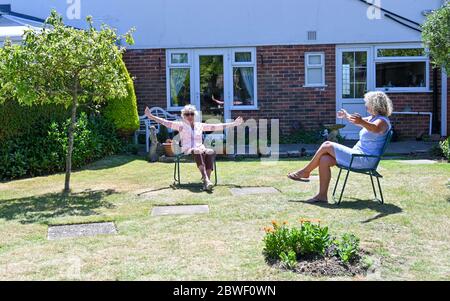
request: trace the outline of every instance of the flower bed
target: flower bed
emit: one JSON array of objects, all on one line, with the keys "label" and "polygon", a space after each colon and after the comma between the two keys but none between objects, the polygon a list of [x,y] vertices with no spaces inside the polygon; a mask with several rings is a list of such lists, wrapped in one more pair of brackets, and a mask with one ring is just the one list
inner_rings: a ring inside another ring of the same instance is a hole
[{"label": "flower bed", "polygon": [[273,221],[272,226],[264,228],[266,234],[264,238],[264,254],[268,262],[272,265],[291,270],[295,272],[317,276],[342,276],[365,275],[370,265],[370,261],[359,245],[360,239],[353,234],[347,233],[343,234],[340,238],[335,238],[330,235],[328,227],[322,227],[319,220],[311,220],[301,219],[298,226],[289,227],[287,222],[280,223]]}]

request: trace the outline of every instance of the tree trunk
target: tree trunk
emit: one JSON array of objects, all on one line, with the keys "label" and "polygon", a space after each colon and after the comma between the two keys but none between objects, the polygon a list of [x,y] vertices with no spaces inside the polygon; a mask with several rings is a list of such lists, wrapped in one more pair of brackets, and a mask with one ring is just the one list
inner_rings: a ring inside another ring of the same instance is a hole
[{"label": "tree trunk", "polygon": [[70,181],[72,166],[72,157],[74,141],[74,133],[76,125],[76,116],[78,104],[78,96],[77,85],[74,90],[72,95],[73,99],[72,98],[71,116],[71,120],[70,125],[68,131],[68,144],[66,160],[66,169],[65,182],[64,193],[70,193]]}]

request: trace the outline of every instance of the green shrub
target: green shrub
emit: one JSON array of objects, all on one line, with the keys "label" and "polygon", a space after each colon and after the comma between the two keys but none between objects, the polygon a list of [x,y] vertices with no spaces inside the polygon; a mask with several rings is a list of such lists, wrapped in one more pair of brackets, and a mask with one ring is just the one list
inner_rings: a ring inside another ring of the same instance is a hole
[{"label": "green shrub", "polygon": [[8,100],[1,104],[0,105],[0,143],[12,138],[35,134],[44,128],[53,121],[57,121],[60,122],[66,119],[69,115],[67,110],[63,106],[51,105],[22,106],[15,100]]},{"label": "green shrub", "polygon": [[297,256],[295,252],[293,251],[289,251],[286,255],[285,251],[280,254],[280,259],[281,261],[287,269],[293,269],[296,267],[297,263]]},{"label": "green shrub", "polygon": [[127,79],[127,89],[128,95],[125,97],[120,97],[113,99],[109,99],[103,111],[104,116],[109,120],[112,121],[115,126],[122,135],[127,136],[131,135],[135,131],[139,129],[139,118],[137,110],[137,101],[135,93],[133,81],[127,69],[125,64],[121,58],[120,64],[121,70]]},{"label": "green shrub", "polygon": [[[0,180],[9,180],[26,176],[35,176],[48,174],[58,172],[65,170],[65,161],[67,142],[67,128],[70,122],[66,120],[62,122],[55,121],[36,129],[34,133],[30,135],[24,135],[8,139],[2,142],[0,146]],[[91,162],[116,153],[122,150],[122,142],[117,136],[115,127],[111,122],[98,116],[88,117],[86,113],[81,113],[75,133],[74,139],[73,168],[79,168]]]},{"label": "green shrub", "polygon": [[274,221],[271,227],[265,229],[266,233],[264,240],[265,247],[264,250],[266,257],[272,260],[276,260],[280,258],[281,254],[287,255],[291,252],[295,252],[296,256],[313,256],[318,255],[323,256],[327,247],[329,246],[331,240],[328,232],[328,228],[309,222],[302,222],[300,227],[289,228],[286,224],[280,225]]},{"label": "green shrub", "polygon": [[440,147],[442,151],[443,154],[447,160],[450,160],[450,137],[447,138],[447,139],[441,142],[440,143]]},{"label": "green shrub", "polygon": [[351,262],[357,258],[360,250],[359,245],[359,238],[352,234],[345,234],[339,239],[332,239],[329,233],[328,227],[322,227],[318,221],[314,222],[311,220],[301,220],[301,227],[288,227],[286,223],[280,224],[275,221],[272,222],[272,227],[265,227],[264,247],[263,254],[271,261],[275,261],[280,260],[283,265],[289,269],[293,269],[296,265],[298,258],[320,256],[318,257],[335,256],[340,258],[342,262],[347,263]]},{"label": "green shrub", "polygon": [[359,249],[359,244],[360,240],[353,234],[345,233],[340,240],[336,240],[335,245],[336,243],[337,249],[337,253],[341,260],[346,263],[350,262],[355,259],[358,255]]},{"label": "green shrub", "polygon": [[298,143],[307,144],[315,144],[323,142],[324,139],[319,130],[315,131],[311,131],[299,130],[289,134],[281,134],[280,139],[280,144],[300,144]]}]

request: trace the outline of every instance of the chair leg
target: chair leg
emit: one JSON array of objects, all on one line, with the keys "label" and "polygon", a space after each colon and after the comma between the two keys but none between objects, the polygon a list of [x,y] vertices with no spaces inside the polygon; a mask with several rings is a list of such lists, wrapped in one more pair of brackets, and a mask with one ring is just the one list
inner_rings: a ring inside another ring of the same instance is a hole
[{"label": "chair leg", "polygon": [[374,183],[373,176],[371,172],[369,173],[370,177],[372,186],[375,197],[375,200],[378,200],[378,198],[376,190]]},{"label": "chair leg", "polygon": [[339,173],[335,184],[332,196],[334,201],[336,201],[335,198],[336,191],[339,183],[340,178],[342,171],[342,169],[339,169]]},{"label": "chair leg", "polygon": [[382,204],[384,204],[384,199],[382,190],[379,177],[375,177],[377,178],[377,181],[380,193],[381,198],[382,199],[378,201]]},{"label": "chair leg", "polygon": [[337,205],[339,205],[341,203],[342,199],[345,189],[347,182],[349,176],[350,170],[348,170],[346,175],[344,181],[341,193],[339,197],[339,202],[338,200]]},{"label": "chair leg", "polygon": [[181,185],[180,172],[180,159],[178,158],[176,158],[174,169],[174,180],[176,185]]},{"label": "chair leg", "polygon": [[214,186],[217,186],[218,181],[217,176],[217,167],[215,159],[214,162],[214,175],[215,179]]}]

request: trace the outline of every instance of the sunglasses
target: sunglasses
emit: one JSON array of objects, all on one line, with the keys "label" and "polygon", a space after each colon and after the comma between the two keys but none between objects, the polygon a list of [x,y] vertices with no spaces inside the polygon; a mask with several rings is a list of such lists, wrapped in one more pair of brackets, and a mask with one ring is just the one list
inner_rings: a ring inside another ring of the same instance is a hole
[{"label": "sunglasses", "polygon": [[190,113],[185,113],[184,116],[189,117],[193,116],[196,114],[192,112],[188,112]]}]

